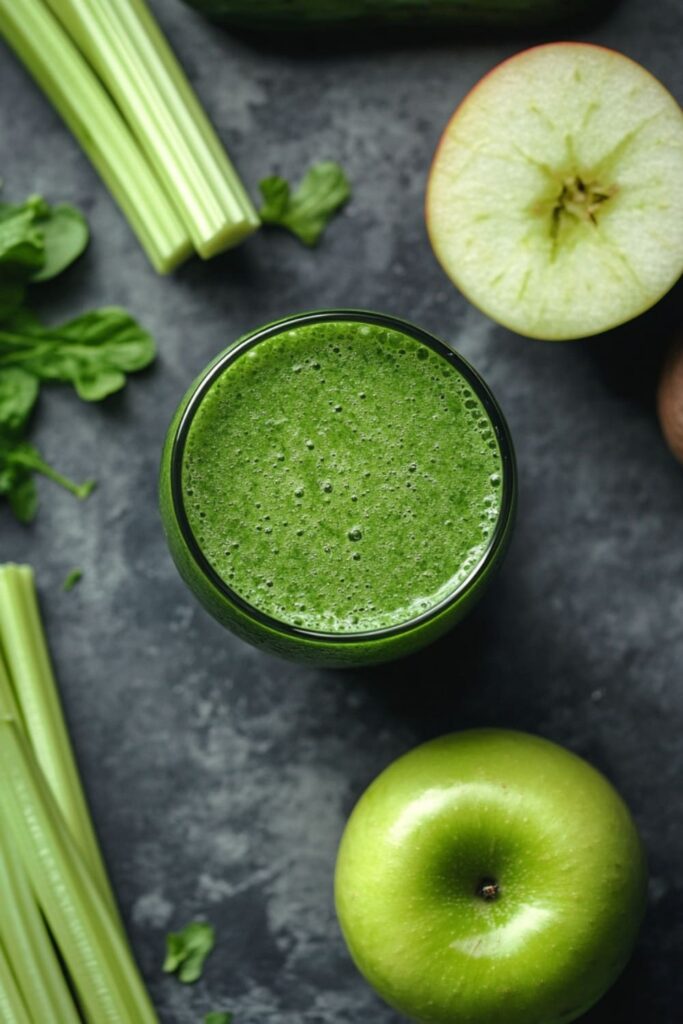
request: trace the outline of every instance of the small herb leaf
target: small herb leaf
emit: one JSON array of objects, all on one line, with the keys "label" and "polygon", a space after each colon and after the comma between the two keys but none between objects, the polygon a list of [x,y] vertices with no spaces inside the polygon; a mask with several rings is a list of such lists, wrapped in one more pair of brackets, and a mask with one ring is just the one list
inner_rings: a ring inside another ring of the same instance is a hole
[{"label": "small herb leaf", "polygon": [[89,240],[89,233],[86,220],[76,208],[66,204],[51,207],[41,196],[31,196],[23,204],[0,204],[0,266],[4,277],[16,283],[39,282],[53,278],[60,273],[82,253]]},{"label": "small herb leaf", "polygon": [[316,164],[309,170],[296,190],[292,193],[286,180],[278,176],[272,176],[262,180],[259,185],[264,201],[259,214],[264,223],[283,227],[297,236],[305,245],[312,246],[316,245],[331,218],[350,198],[351,190],[343,169],[335,162],[327,161]]},{"label": "small herb leaf", "polygon": [[44,261],[40,269],[31,276],[31,281],[40,282],[53,278],[63,271],[82,254],[89,241],[89,231],[87,222],[78,209],[66,204],[48,208],[47,214],[37,218],[36,222],[43,236],[44,244]]},{"label": "small herb leaf", "polygon": [[272,176],[262,180],[259,185],[264,201],[259,213],[261,220],[265,223],[279,225],[286,216],[290,200],[290,186],[286,180],[278,176]]},{"label": "small herb leaf", "polygon": [[71,591],[78,582],[82,579],[83,573],[82,569],[78,568],[71,569],[64,580],[62,588],[65,592]]},{"label": "small herb leaf", "polygon": [[7,494],[11,509],[15,516],[21,523],[28,524],[35,518],[38,504],[37,491],[33,477],[26,471],[18,471]]},{"label": "small herb leaf", "polygon": [[0,264],[4,277],[18,282],[25,281],[41,269],[45,261],[43,234],[35,224],[36,211],[31,199],[20,205],[0,204]]},{"label": "small herb leaf", "polygon": [[234,1017],[232,1013],[228,1012],[211,1012],[206,1014],[204,1020],[204,1024],[232,1024]]},{"label": "small herb leaf", "polygon": [[213,926],[204,922],[190,922],[181,932],[168,934],[166,938],[167,951],[163,969],[166,973],[176,973],[179,980],[186,984],[190,984],[198,980],[201,976],[206,959],[214,947],[215,935]]},{"label": "small herb leaf", "polygon": [[0,429],[15,434],[24,428],[38,397],[39,383],[35,377],[18,367],[9,367],[0,370]]}]

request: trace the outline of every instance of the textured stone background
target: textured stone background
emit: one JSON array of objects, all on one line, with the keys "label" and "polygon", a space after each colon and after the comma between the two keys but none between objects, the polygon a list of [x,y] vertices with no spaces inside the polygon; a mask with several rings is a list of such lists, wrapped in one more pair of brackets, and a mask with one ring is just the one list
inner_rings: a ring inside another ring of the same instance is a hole
[{"label": "textured stone background", "polygon": [[[136,951],[164,1023],[192,1024],[211,1008],[234,1009],[238,1024],[390,1024],[399,1018],[376,999],[349,962],[335,923],[330,889],[335,851],[346,815],[367,782],[398,753],[449,728],[490,723],[537,731],[593,759],[621,788],[642,828],[651,864],[650,909],[637,952],[623,979],[586,1021],[592,1024],[681,1021],[683,921],[683,830],[680,811],[683,715],[683,475],[662,444],[652,406],[655,372],[664,339],[681,319],[681,288],[651,314],[607,337],[559,347],[513,337],[466,304],[435,266],[420,213],[426,169],[441,129],[456,103],[489,67],[530,40],[386,44],[328,51],[304,46],[298,52],[217,31],[174,0],[153,3],[247,183],[275,170],[296,177],[316,158],[339,158],[354,184],[354,200],[315,254],[288,237],[265,233],[208,266],[195,261],[169,281],[155,277],[100,182],[34,85],[3,49],[0,65],[0,170],[8,199],[35,190],[86,208],[95,237],[87,256],[63,279],[41,291],[49,317],[65,317],[93,304],[120,303],[132,309],[159,338],[159,365],[102,406],[88,408],[62,387],[43,397],[34,433],[48,457],[75,477],[99,476],[100,489],[83,506],[46,483],[36,525],[22,529],[1,509],[1,555],[36,565],[68,717],[95,818]],[[209,619],[182,585],[166,552],[155,505],[159,450],[172,411],[193,375],[235,335],[281,314],[324,305],[359,305],[405,315],[449,339],[484,373],[502,402],[516,442],[522,484],[518,528],[504,571],[471,620],[429,652],[379,671],[338,674],[295,667],[251,650]],[[683,4],[676,0],[627,0],[585,37],[622,49],[648,66],[679,98],[683,97]],[[219,945],[200,984],[188,990],[160,973],[164,932],[202,915],[216,923]],[[83,582],[67,596],[59,588],[73,565],[84,567]]]}]

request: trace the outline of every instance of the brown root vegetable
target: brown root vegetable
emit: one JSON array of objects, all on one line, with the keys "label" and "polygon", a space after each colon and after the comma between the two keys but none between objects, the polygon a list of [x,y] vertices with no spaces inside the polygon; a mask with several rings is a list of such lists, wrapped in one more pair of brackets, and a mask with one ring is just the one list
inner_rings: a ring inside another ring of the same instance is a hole
[{"label": "brown root vegetable", "polygon": [[666,356],[660,379],[657,398],[658,413],[663,434],[673,454],[683,464],[683,331],[676,336]]}]

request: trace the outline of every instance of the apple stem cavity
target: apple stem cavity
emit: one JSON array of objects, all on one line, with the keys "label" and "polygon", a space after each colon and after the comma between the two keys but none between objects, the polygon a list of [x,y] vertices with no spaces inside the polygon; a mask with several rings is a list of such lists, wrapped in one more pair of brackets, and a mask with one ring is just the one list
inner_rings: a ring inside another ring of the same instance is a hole
[{"label": "apple stem cavity", "polygon": [[490,902],[497,900],[500,895],[500,888],[498,883],[492,878],[487,877],[480,880],[477,887],[477,894],[483,901]]}]

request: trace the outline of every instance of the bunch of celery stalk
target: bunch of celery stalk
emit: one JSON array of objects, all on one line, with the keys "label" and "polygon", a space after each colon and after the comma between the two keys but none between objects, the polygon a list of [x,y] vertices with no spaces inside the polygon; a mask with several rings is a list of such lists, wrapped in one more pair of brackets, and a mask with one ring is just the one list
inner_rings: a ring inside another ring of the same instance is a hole
[{"label": "bunch of celery stalk", "polygon": [[155,268],[162,274],[171,270],[195,250],[204,259],[240,242],[260,226],[258,215],[184,73],[144,0],[0,0],[0,33],[7,40],[72,131],[122,209]]},{"label": "bunch of celery stalk", "polygon": [[156,1024],[157,1018],[129,950],[85,802],[58,697],[38,608],[32,569],[26,566],[7,565],[0,567],[0,961],[0,1020],[5,1024],[121,1024]]}]

